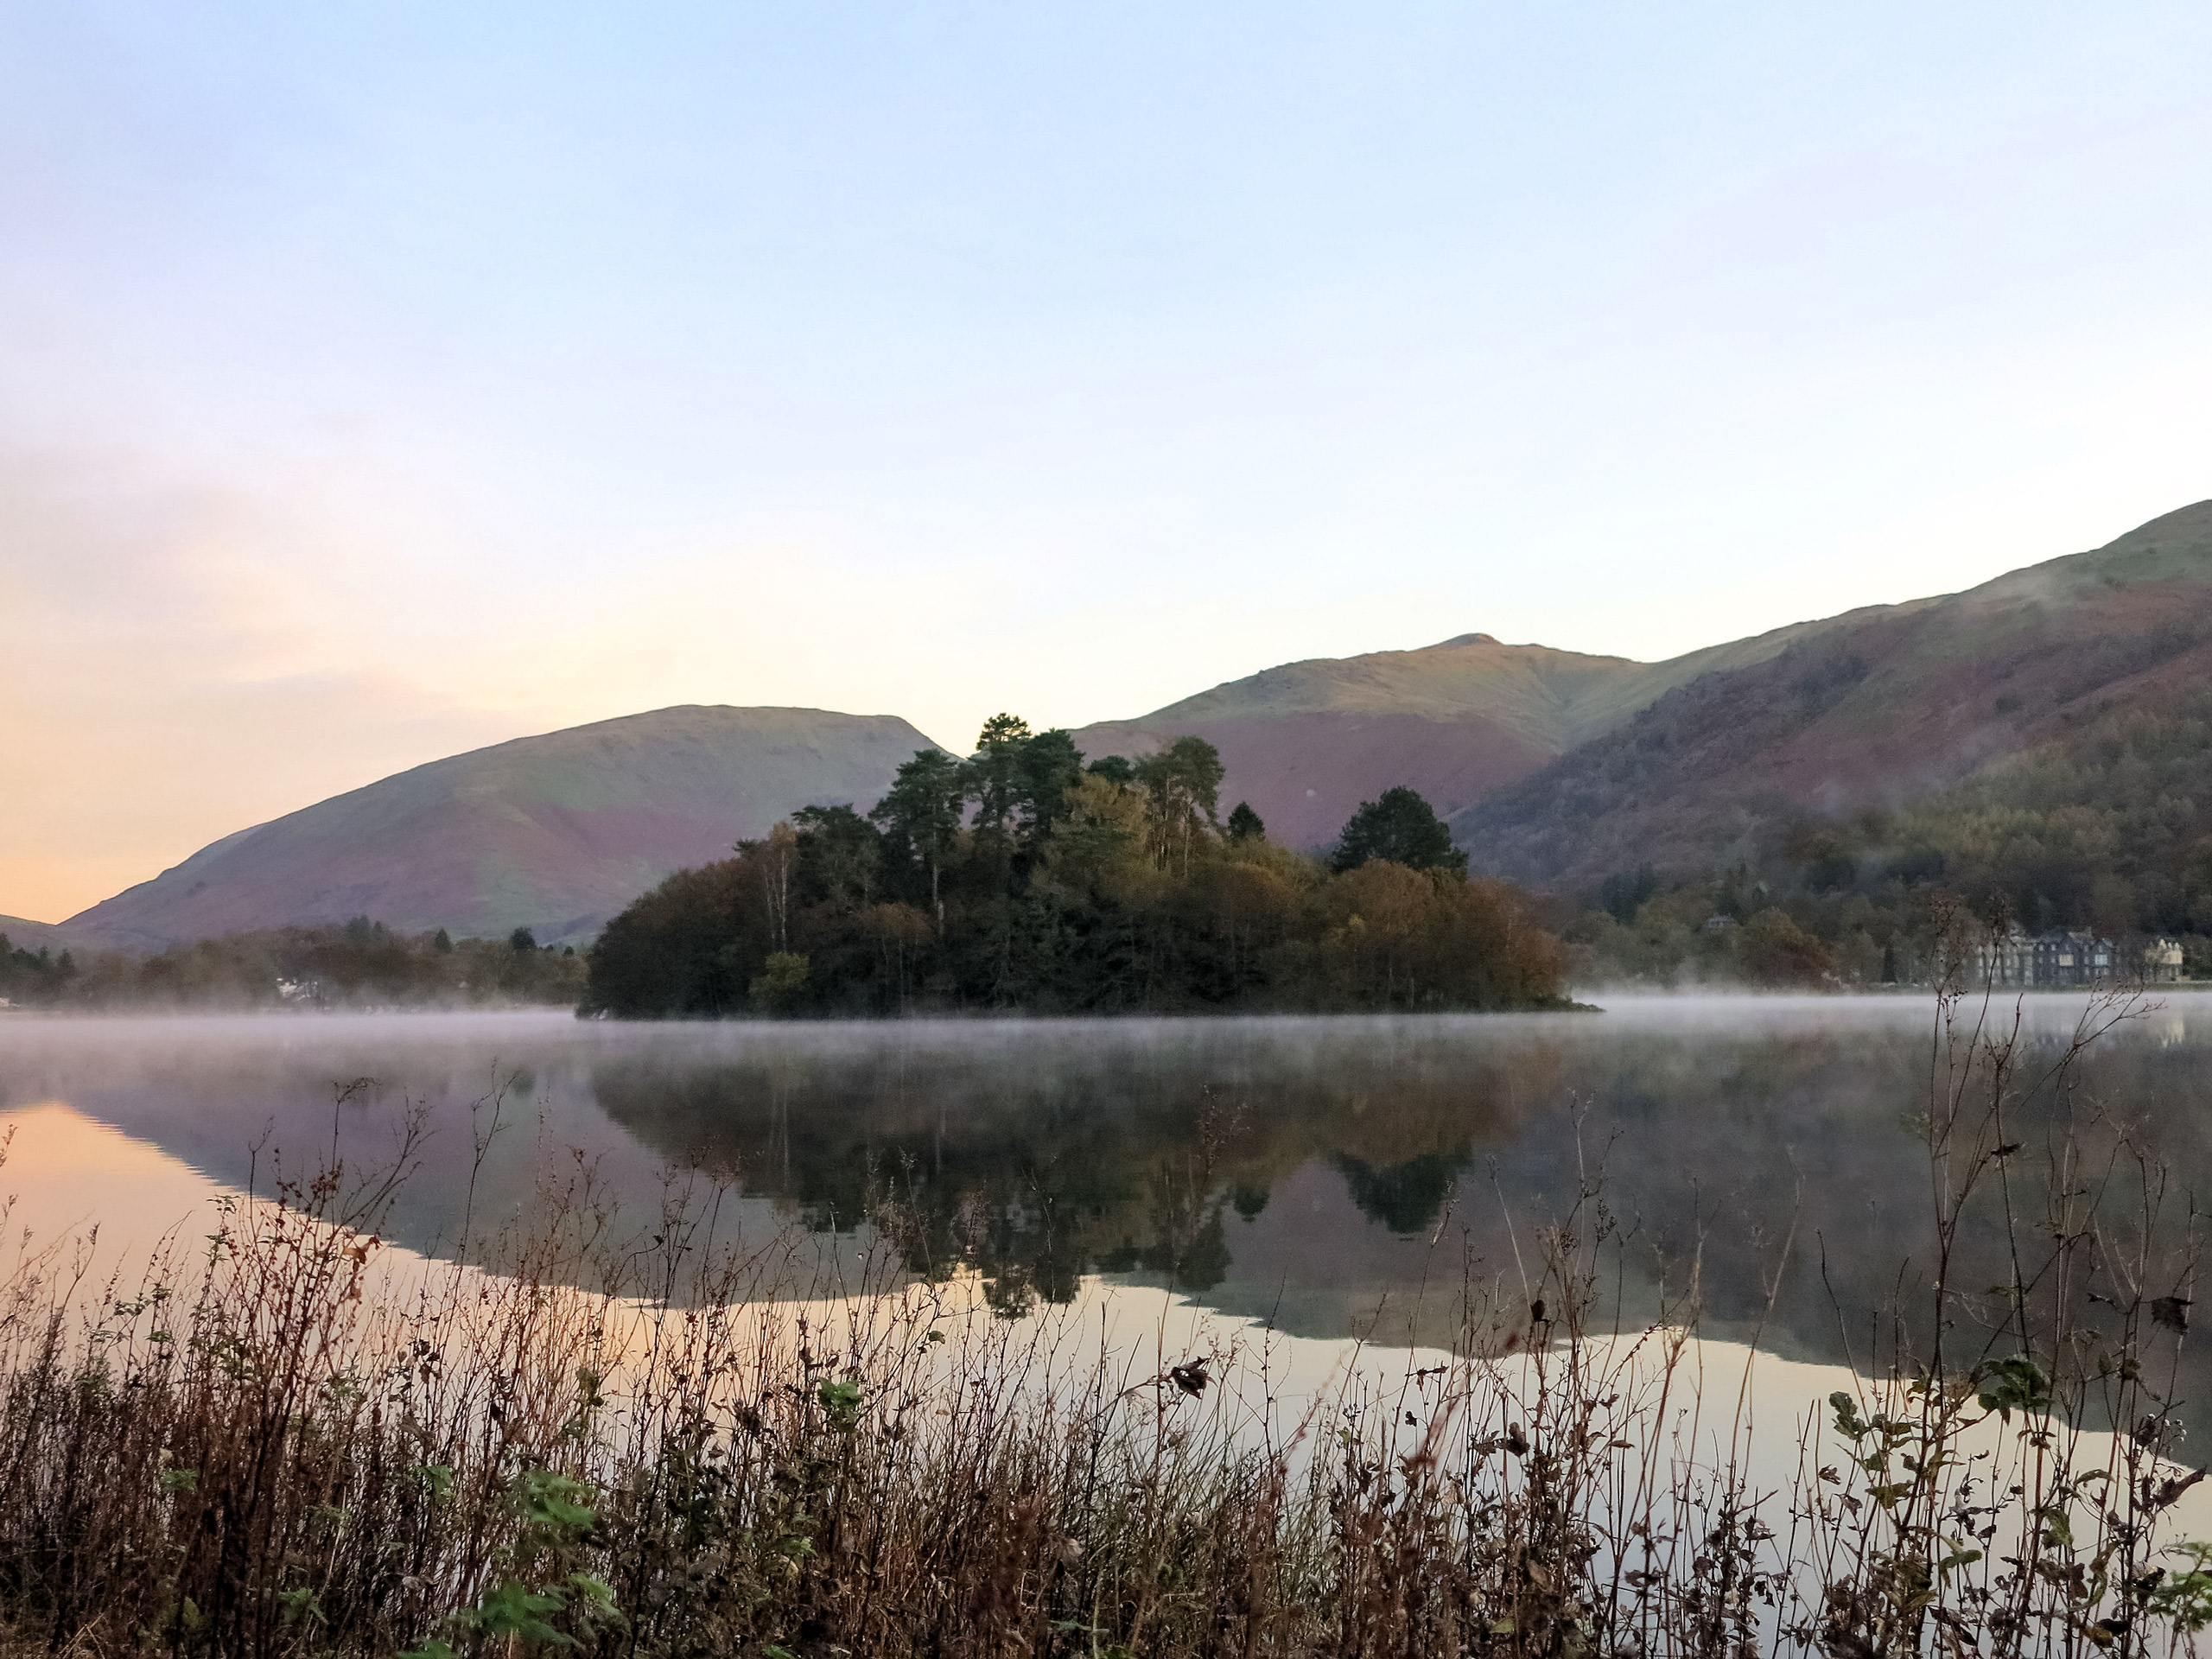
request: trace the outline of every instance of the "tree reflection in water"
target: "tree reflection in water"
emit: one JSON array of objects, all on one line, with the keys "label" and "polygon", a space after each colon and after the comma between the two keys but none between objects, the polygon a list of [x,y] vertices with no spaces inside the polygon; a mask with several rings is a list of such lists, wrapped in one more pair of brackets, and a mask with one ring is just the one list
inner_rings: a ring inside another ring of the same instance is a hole
[{"label": "tree reflection in water", "polygon": [[[1760,1342],[1791,1357],[1840,1361],[1865,1346],[1878,1313],[1925,1290],[1929,1232],[1926,1151],[1906,1122],[1927,1100],[1931,1011],[1910,999],[1745,999],[1616,1004],[1606,1014],[1400,1019],[632,1027],[537,1019],[73,1022],[10,1026],[0,1105],[61,1100],[235,1185],[279,1151],[383,1156],[396,1103],[426,1101],[439,1135],[393,1219],[397,1240],[425,1248],[453,1234],[473,1194],[477,1215],[522,1213],[538,1167],[581,1149],[606,1194],[650,1216],[664,1164],[693,1165],[731,1179],[755,1222],[798,1221],[839,1249],[880,1228],[918,1274],[980,1273],[1004,1312],[1068,1299],[1084,1274],[1128,1274],[1306,1336],[1448,1338],[1468,1276],[1511,1287],[1543,1228],[1596,1187],[1630,1243],[1605,1313],[1638,1325],[1694,1282],[1709,1335],[1749,1336],[1774,1287]],[[2075,1092],[2037,1103],[2043,1127],[2070,1114],[2094,1154],[2131,1128],[2165,1165],[2174,1192],[2212,1191],[2212,1024],[2182,992],[2166,1011],[2113,1033],[2087,1058]],[[469,1166],[470,1104],[505,1078],[512,1122],[480,1174]],[[2031,998],[2023,1075],[2063,1048],[2078,1003]],[[382,1080],[384,1105],[359,1104],[334,1126],[330,1082],[365,1075]],[[1961,1243],[1970,1274],[1995,1249],[1990,1200],[1977,1197]],[[2041,1158],[2016,1160],[2015,1201],[2034,1208]]]},{"label": "tree reflection in water", "polygon": [[[697,1064],[632,1054],[597,1065],[591,1084],[599,1103],[632,1134],[673,1157],[704,1152],[817,1229],[884,1224],[912,1271],[982,1273],[1005,1312],[1070,1297],[1083,1273],[1128,1274],[1307,1335],[1442,1338],[1453,1325],[1465,1275],[1508,1281],[1541,1228],[1594,1188],[1630,1237],[1631,1271],[1610,1288],[1611,1316],[1636,1325],[1694,1284],[1709,1334],[1747,1334],[1775,1293],[1762,1344],[1796,1357],[1841,1360],[1882,1309],[1909,1312],[1929,1247],[1925,1154],[1910,1123],[1927,1090],[1930,1029],[1922,1006],[1738,1005],[1634,1010],[1610,1016],[1427,1021],[1231,1022],[1116,1032],[1039,1026],[837,1046]],[[2022,1133],[2033,1136],[2070,1118],[2094,1163],[2130,1131],[2151,1145],[2184,1188],[2212,1176],[2202,1047],[2167,1020],[2133,1022],[2099,1045],[2069,1096],[2032,1100]],[[2024,1072],[2064,1049],[2073,1004],[2031,1004]],[[1969,1213],[1963,1259],[2001,1280],[1993,1207]],[[2023,1159],[2014,1198],[2032,1207],[2043,1197]]]}]

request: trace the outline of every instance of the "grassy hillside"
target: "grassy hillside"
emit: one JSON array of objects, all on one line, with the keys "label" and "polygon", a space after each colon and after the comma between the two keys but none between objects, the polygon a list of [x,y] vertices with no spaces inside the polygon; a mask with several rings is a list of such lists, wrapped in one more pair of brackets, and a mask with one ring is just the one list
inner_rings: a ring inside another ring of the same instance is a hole
[{"label": "grassy hillside", "polygon": [[72,945],[73,940],[62,929],[53,925],[0,914],[0,938],[5,938],[14,948],[35,951],[43,948],[57,952]]},{"label": "grassy hillside", "polygon": [[681,707],[524,739],[420,766],[217,842],[170,871],[70,918],[70,937],[140,950],[268,928],[341,922],[365,914],[405,934],[437,929],[495,938],[527,925],[547,944],[580,938],[672,870],[726,855],[736,838],[757,836],[803,804],[872,802],[889,784],[898,765],[930,741],[905,721],[805,709]]},{"label": "grassy hillside", "polygon": [[[2069,787],[2101,799],[2094,758],[2121,728],[2148,733],[2212,679],[2212,503],[2201,503],[2153,521],[2100,550],[2020,570],[1960,594],[1851,615],[1799,630],[1778,654],[1681,683],[1622,724],[1456,816],[1453,829],[1479,866],[1544,884],[1582,885],[1647,862],[1675,877],[1770,860],[1821,829],[1911,810],[1967,814],[1966,806],[1936,808],[1934,798],[1974,779],[1989,800],[2036,791],[2055,766],[2074,769]],[[2005,763],[2033,753],[2043,771],[2004,772]]]},{"label": "grassy hillside", "polygon": [[1801,630],[1793,627],[1655,664],[1501,642],[1484,633],[1469,633],[1427,648],[1287,664],[1183,700],[1136,720],[1101,723],[1078,730],[1076,741],[1087,754],[1145,754],[1186,734],[1214,743],[1225,764],[1224,802],[1249,801],[1281,843],[1306,849],[1330,843],[1357,804],[1396,785],[1411,785],[1446,814],[1463,809],[1588,739],[1611,729],[1668,690],[1714,669],[1761,660],[1784,649]]}]

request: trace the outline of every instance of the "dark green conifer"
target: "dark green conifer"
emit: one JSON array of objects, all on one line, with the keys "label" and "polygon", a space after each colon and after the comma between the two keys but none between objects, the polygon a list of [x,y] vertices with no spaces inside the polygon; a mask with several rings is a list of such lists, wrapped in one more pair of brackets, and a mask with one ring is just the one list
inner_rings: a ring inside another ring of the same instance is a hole
[{"label": "dark green conifer", "polygon": [[1348,822],[1331,861],[1332,868],[1342,874],[1377,858],[1421,870],[1442,870],[1465,875],[1468,855],[1452,844],[1449,829],[1440,820],[1428,803],[1414,790],[1402,785],[1386,790],[1378,798],[1363,803]]}]

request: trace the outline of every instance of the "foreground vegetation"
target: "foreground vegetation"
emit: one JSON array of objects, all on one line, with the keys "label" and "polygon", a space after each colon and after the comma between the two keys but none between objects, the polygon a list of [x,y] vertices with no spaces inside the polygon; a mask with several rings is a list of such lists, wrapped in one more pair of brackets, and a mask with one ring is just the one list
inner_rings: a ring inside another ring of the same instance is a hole
[{"label": "foreground vegetation", "polygon": [[[2188,1319],[2195,1223],[2122,1134],[2101,1141],[2073,1084],[2087,1047],[2126,1005],[2100,1005],[2056,1065],[2031,1072],[1999,1007],[1947,998],[1912,1127],[1926,1151],[1931,1210],[1892,1304],[1847,1312],[1872,1382],[1835,1393],[1804,1420],[1796,1477],[1754,1483],[1744,1394],[1689,1359],[1694,1298],[1650,1330],[1602,1329],[1599,1298],[1639,1245],[1605,1205],[1601,1168],[1535,1234],[1522,1264],[1460,1262],[1457,1353],[1357,1371],[1300,1402],[1256,1333],[1191,1351],[1108,1349],[1081,1321],[994,1317],[959,1253],[925,1262],[917,1281],[864,1273],[828,1300],[781,1302],[797,1243],[732,1244],[711,1191],[673,1185],[662,1212],[625,1227],[575,1163],[547,1179],[529,1230],[474,1239],[448,1262],[397,1262],[372,1230],[425,1143],[411,1115],[388,1170],[326,1169],[270,1202],[244,1200],[128,1290],[86,1287],[55,1251],[20,1263],[0,1305],[0,1641],[25,1652],[262,1655],[1058,1655],[2131,1654],[2164,1649],[2212,1620],[2206,1552],[2160,1532],[2196,1478],[2169,1460],[2181,1430],[2167,1377]],[[1995,1259],[1961,1250],[1963,1219],[1998,1217]],[[870,1212],[885,1240],[908,1224],[888,1193]],[[2047,1147],[2023,1146],[2031,1109],[2056,1128]]]},{"label": "foreground vegetation", "polygon": [[1562,995],[1560,951],[1516,888],[1465,878],[1465,860],[1425,801],[1401,788],[1361,807],[1328,861],[1275,846],[1248,805],[1219,818],[1220,760],[1210,744],[1189,737],[1137,762],[1110,756],[1086,765],[1065,731],[1037,732],[1003,715],[988,723],[970,759],[920,751],[872,811],[810,807],[728,860],[677,874],[612,921],[591,951],[586,1010],[629,1017],[759,1013],[861,1015],[976,1008],[1048,1012],[1494,1008],[1552,1006]]},{"label": "foreground vegetation", "polygon": [[0,934],[0,998],[16,1006],[98,1009],[209,1009],[574,1005],[582,988],[585,965],[572,950],[540,947],[524,929],[503,940],[451,939],[443,931],[404,937],[365,917],[340,926],[298,927],[235,935],[144,956],[101,952],[80,960],[71,951],[17,950]]}]

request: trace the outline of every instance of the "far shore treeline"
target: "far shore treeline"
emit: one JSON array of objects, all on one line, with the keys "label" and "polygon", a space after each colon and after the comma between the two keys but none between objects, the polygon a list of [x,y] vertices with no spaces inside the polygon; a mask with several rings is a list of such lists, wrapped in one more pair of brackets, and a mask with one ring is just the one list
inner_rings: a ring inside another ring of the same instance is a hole
[{"label": "far shore treeline", "polygon": [[151,956],[22,950],[0,933],[0,1000],[11,1006],[68,1008],[179,1008],[486,1007],[574,1005],[583,986],[583,962],[572,950],[539,946],[527,928],[500,939],[452,938],[444,930],[404,936],[363,916],[342,925],[265,930],[175,947]]},{"label": "far shore treeline", "polygon": [[872,810],[810,806],[722,861],[676,873],[611,921],[590,952],[582,1012],[624,1017],[715,1016],[741,1013],[856,1017],[992,1009],[1051,1014],[1529,1008],[1562,1002],[1564,954],[1517,887],[1467,877],[1465,856],[1420,795],[1395,788],[1361,807],[1325,861],[1275,845],[1248,804],[1220,816],[1221,760],[1211,744],[1186,736],[1147,757],[1084,759],[1065,730],[1034,732],[1003,714],[986,722],[971,757],[919,750]]}]

